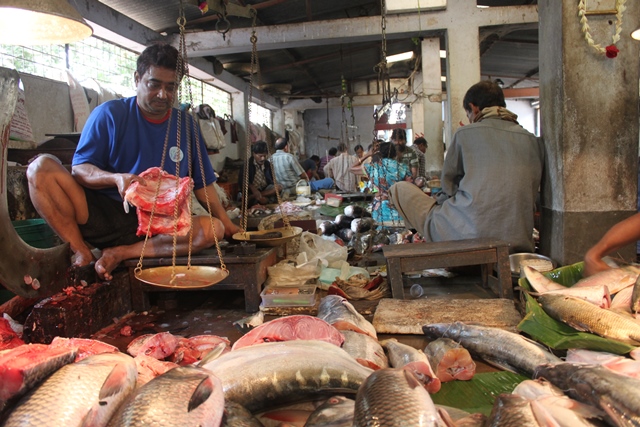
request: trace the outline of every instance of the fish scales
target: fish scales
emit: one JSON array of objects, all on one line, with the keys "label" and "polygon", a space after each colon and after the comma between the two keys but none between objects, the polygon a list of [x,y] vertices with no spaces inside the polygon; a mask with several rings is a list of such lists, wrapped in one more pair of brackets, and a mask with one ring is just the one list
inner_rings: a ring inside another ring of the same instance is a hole
[{"label": "fish scales", "polygon": [[350,355],[337,346],[322,341],[297,340],[291,341],[258,344],[229,352],[203,366],[213,372],[222,382],[225,398],[240,404],[253,413],[258,412],[274,405],[303,400],[321,394],[355,394],[362,383],[372,371],[356,362]]},{"label": "fish scales", "polygon": [[[38,386],[25,395],[8,415],[3,427],[39,427],[62,426],[67,427],[82,426],[90,410],[95,410],[93,414],[94,426],[104,426],[122,401],[130,394],[135,385],[137,373],[135,361],[130,356],[120,353],[106,353],[87,357],[81,361],[63,366]],[[108,379],[115,381],[113,396],[101,398],[100,393]]]},{"label": "fish scales", "polygon": [[538,427],[539,425],[534,414],[529,400],[521,396],[513,394],[500,394],[496,399],[490,415],[485,424],[486,427]]},{"label": "fish scales", "polygon": [[615,373],[602,366],[567,363],[562,363],[553,366],[545,365],[538,367],[535,373],[535,378],[544,378],[563,390],[571,397],[584,403],[590,404],[600,408],[611,417],[617,426],[640,426],[640,380]]},{"label": "fish scales", "polygon": [[354,413],[354,427],[375,427],[438,426],[442,424],[436,408],[428,393],[411,372],[401,369],[384,368],[371,374],[362,385],[357,394]]},{"label": "fish scales", "polygon": [[224,410],[224,399],[220,381],[209,372],[197,367],[186,366],[175,368],[155,378],[136,391],[112,418],[108,425],[110,427],[135,427],[152,426],[175,427],[189,426],[210,427],[218,427],[221,422]]},{"label": "fish scales", "polygon": [[555,319],[565,323],[581,331],[588,331],[603,337],[621,341],[635,345],[640,344],[640,325],[633,319],[619,315],[613,311],[599,308],[594,305],[580,299],[556,295],[542,295],[537,299],[544,311]]},{"label": "fish scales", "polygon": [[458,342],[465,348],[488,362],[496,364],[504,368],[521,372],[531,375],[538,365],[549,363],[559,363],[561,360],[538,344],[518,334],[496,328],[465,324],[460,322],[446,323],[432,324],[423,326],[423,332],[429,339],[449,338]]}]

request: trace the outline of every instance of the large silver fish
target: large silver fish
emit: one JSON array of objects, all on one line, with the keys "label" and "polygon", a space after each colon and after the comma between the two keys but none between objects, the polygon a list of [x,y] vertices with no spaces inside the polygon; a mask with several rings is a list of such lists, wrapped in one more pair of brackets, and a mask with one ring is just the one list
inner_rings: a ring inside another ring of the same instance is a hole
[{"label": "large silver fish", "polygon": [[355,401],[343,396],[332,396],[322,404],[310,415],[305,424],[304,427],[353,427]]},{"label": "large silver fish", "polygon": [[486,427],[538,427],[540,426],[534,414],[529,400],[521,396],[514,394],[500,394],[496,399],[490,415],[485,424]]},{"label": "large silver fish", "polygon": [[122,353],[106,353],[90,356],[78,362],[66,365],[54,373],[39,386],[25,395],[8,415],[3,427],[95,426],[105,426],[122,401],[131,393],[135,386],[137,373],[136,364],[132,357]]},{"label": "large silver fish", "polygon": [[118,411],[109,423],[109,427],[136,427],[149,426],[180,427],[185,426],[216,427],[220,425],[224,410],[224,398],[220,381],[211,373],[201,368],[189,366],[175,368],[155,378],[137,390]]},{"label": "large silver fish", "polygon": [[458,342],[465,348],[490,363],[507,370],[526,373],[530,376],[538,365],[549,363],[558,363],[562,361],[540,345],[518,334],[496,328],[465,324],[460,322],[424,325],[422,330],[428,338],[435,339],[443,337],[452,339]]},{"label": "large silver fish", "polygon": [[376,371],[369,376],[359,389],[356,398],[354,417],[354,427],[372,427],[439,426],[444,425],[428,392],[409,370],[387,368]]},{"label": "large silver fish", "polygon": [[577,330],[590,332],[603,337],[635,345],[640,345],[640,324],[631,318],[620,315],[613,311],[600,308],[592,304],[580,299],[558,295],[545,294],[539,297],[538,301],[546,313],[553,318],[569,325]]},{"label": "large silver fish", "polygon": [[315,340],[297,340],[260,344],[231,351],[203,366],[213,372],[222,382],[225,398],[240,404],[253,413],[259,412],[275,405],[314,397],[319,394],[355,394],[362,383],[372,371],[356,362],[347,352],[332,344]]},{"label": "large silver fish", "polygon": [[63,366],[74,361],[78,350],[74,348],[57,348],[42,344],[26,344],[0,353],[0,414],[4,402],[22,395]]},{"label": "large silver fish", "polygon": [[349,330],[369,335],[377,340],[377,334],[373,325],[362,316],[348,300],[338,295],[328,295],[321,300],[318,309],[317,317],[329,323],[339,330]]},{"label": "large silver fish", "polygon": [[545,365],[538,367],[535,373],[535,377],[544,378],[563,390],[571,397],[579,401],[601,408],[611,419],[616,426],[640,426],[640,380],[617,374],[601,366],[566,363],[552,365]]}]

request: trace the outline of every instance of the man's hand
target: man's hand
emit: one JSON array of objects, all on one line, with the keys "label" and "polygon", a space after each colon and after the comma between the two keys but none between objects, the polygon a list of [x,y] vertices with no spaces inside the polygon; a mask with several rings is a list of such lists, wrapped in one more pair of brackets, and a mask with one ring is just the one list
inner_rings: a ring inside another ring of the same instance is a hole
[{"label": "man's hand", "polygon": [[225,224],[225,237],[227,238],[231,238],[234,234],[239,233],[243,230],[242,229],[230,221]]},{"label": "man's hand", "polygon": [[142,186],[146,185],[145,180],[137,175],[133,174],[125,173],[115,174],[115,180],[117,188],[119,193],[124,199],[125,193],[128,187],[134,182],[139,182]]}]

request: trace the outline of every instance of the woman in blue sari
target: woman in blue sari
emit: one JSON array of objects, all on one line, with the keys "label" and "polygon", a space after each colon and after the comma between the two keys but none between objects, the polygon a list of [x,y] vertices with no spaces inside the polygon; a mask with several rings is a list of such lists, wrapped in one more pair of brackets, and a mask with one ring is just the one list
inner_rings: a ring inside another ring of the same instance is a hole
[{"label": "woman in blue sari", "polygon": [[399,215],[397,211],[390,203],[388,192],[389,188],[398,181],[410,180],[411,174],[407,165],[396,160],[396,150],[393,143],[385,142],[379,145],[377,150],[374,154],[371,163],[364,165],[370,184],[377,190],[372,205],[372,217],[379,225],[390,226],[399,226],[403,224],[403,220]]}]

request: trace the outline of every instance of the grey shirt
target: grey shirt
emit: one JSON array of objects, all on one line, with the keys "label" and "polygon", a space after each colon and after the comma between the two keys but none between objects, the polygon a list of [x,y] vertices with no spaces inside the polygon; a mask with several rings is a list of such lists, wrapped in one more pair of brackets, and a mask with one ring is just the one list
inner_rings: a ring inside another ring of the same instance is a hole
[{"label": "grey shirt", "polygon": [[523,251],[532,252],[534,248],[532,233],[536,198],[538,193],[544,164],[544,147],[540,140],[517,124],[509,121],[490,118],[462,127],[455,134],[446,156],[441,177],[442,189],[446,196],[440,199],[431,211],[425,225],[425,236],[428,241],[440,241],[479,238],[496,238],[510,243],[510,253]]}]

